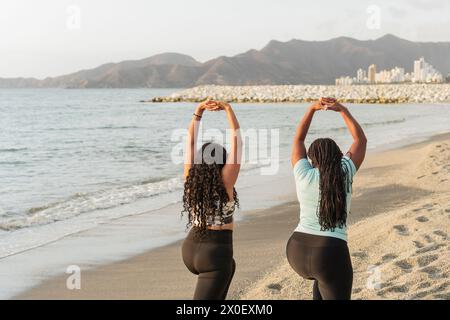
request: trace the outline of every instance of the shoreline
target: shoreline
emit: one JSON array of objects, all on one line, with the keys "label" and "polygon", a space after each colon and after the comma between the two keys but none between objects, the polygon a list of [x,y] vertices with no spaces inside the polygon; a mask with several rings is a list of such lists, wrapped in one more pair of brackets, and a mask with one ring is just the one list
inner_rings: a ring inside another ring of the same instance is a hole
[{"label": "shoreline", "polygon": [[205,85],[185,89],[174,93],[168,96],[161,96],[146,100],[142,100],[139,102],[151,102],[155,103],[174,102],[201,102],[207,99],[222,100],[232,103],[308,103],[316,100],[322,96],[329,96],[334,97],[343,103],[368,104],[392,104],[415,103],[450,103],[450,84],[441,83],[443,84],[376,84],[343,86],[325,85],[259,85],[237,86]]},{"label": "shoreline", "polygon": [[[158,299],[190,299],[195,283],[195,277],[186,270],[181,260],[180,241],[153,249],[125,260],[93,267],[82,272],[82,290],[67,290],[64,285],[68,275],[57,275],[14,297],[14,299]],[[248,287],[260,281],[269,272],[276,269],[284,258],[284,247],[298,220],[298,206],[295,196],[295,190],[291,190],[291,199],[284,199],[286,203],[267,209],[251,211],[238,223],[235,232],[235,256],[238,266],[238,271],[231,286],[228,298],[233,299],[245,297]],[[355,213],[349,220],[350,228],[359,221],[399,207],[399,203],[406,203],[431,196],[431,192],[416,188],[400,187],[395,184],[383,185],[379,183],[368,183],[374,174],[382,176],[382,169],[400,165],[389,160],[390,155],[399,153],[405,155],[439,141],[447,141],[450,137],[450,133],[433,136],[423,141],[390,150],[371,153],[355,179],[355,192],[351,211]]]}]

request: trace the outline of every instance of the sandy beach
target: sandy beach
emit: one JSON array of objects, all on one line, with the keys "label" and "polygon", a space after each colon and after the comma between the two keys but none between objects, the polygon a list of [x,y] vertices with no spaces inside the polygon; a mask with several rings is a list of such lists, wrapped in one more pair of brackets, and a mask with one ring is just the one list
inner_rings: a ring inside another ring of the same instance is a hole
[{"label": "sandy beach", "polygon": [[[353,299],[450,299],[450,257],[449,253],[450,209],[450,134],[443,134],[420,143],[387,151],[380,151],[369,155],[354,180],[354,191],[349,227],[349,243],[354,270]],[[234,232],[234,246],[237,269],[229,294],[228,299],[311,299],[312,282],[303,280],[294,273],[287,263],[285,255],[285,245],[298,221],[298,208],[292,183],[285,190],[290,202],[273,208],[250,213],[246,219],[238,223]],[[40,285],[14,298],[17,299],[191,299],[197,277],[187,271],[181,259],[181,242],[176,243],[153,250],[126,260],[82,271],[82,290],[66,290],[67,275],[63,274],[45,281]]]}]

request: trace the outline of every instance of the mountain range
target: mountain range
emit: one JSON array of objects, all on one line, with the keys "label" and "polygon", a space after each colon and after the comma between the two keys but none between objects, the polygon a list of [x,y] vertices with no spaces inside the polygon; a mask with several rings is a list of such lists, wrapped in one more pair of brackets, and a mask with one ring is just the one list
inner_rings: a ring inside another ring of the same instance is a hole
[{"label": "mountain range", "polygon": [[230,85],[265,85],[288,84],[333,84],[336,77],[347,75],[355,75],[357,68],[366,68],[373,63],[377,65],[378,70],[391,68],[398,66],[409,72],[413,70],[413,62],[422,56],[438,70],[445,75],[450,71],[450,42],[413,42],[388,34],[375,40],[359,40],[347,37],[341,37],[323,41],[307,41],[294,39],[286,42],[272,40],[261,50],[254,49],[231,57],[221,56],[202,63],[187,55],[176,53],[163,53],[140,60],[130,60],[117,63],[108,63],[95,68],[55,77],[49,77],[41,80],[33,78],[0,78],[0,88],[51,88],[55,87],[70,88],[179,88],[207,84]]}]

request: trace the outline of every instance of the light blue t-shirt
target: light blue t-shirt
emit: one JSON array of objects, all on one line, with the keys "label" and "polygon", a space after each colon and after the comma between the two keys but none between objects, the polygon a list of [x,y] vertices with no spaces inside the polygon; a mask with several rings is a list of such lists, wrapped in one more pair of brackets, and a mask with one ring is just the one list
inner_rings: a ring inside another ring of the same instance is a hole
[{"label": "light blue t-shirt", "polygon": [[[306,158],[301,158],[295,165],[293,169],[298,199],[300,203],[300,221],[295,231],[316,235],[335,237],[347,241],[347,231],[345,226],[340,229],[337,225],[333,232],[330,230],[322,231],[317,213],[320,195],[319,184],[319,170],[313,167]],[[356,172],[356,168],[352,160],[348,157],[344,156],[341,161],[344,172],[347,172],[347,182],[349,185],[349,192],[347,192],[346,197],[347,214],[349,213],[351,202],[351,185],[353,177]]]}]

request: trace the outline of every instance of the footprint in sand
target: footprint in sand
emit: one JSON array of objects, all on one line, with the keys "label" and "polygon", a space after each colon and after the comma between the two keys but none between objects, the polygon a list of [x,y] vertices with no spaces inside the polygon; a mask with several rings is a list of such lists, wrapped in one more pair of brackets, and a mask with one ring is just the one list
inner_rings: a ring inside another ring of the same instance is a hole
[{"label": "footprint in sand", "polygon": [[414,300],[421,299],[428,295],[429,295],[429,291],[428,290],[424,290],[426,291],[419,292],[408,298],[411,300]]},{"label": "footprint in sand", "polygon": [[442,237],[444,239],[442,240],[447,240],[448,235],[444,231],[438,230],[434,230],[433,233],[434,234]]},{"label": "footprint in sand", "polygon": [[433,295],[433,298],[443,300],[450,300],[450,292],[447,293],[439,294],[437,294]]},{"label": "footprint in sand", "polygon": [[442,247],[446,245],[442,244],[431,244],[429,245],[424,247],[417,250],[416,249],[416,254],[422,254],[428,252],[437,250]]},{"label": "footprint in sand", "polygon": [[377,290],[377,295],[383,297],[384,297],[384,296],[386,292],[384,289],[388,287],[392,286],[392,282],[388,281],[386,282],[384,282],[380,284],[380,288],[381,289]]},{"label": "footprint in sand", "polygon": [[430,287],[431,285],[431,283],[429,282],[423,282],[419,284],[417,288],[420,289],[425,289]]},{"label": "footprint in sand", "polygon": [[406,272],[410,272],[413,267],[414,266],[405,259],[403,260],[402,260],[395,262],[395,265],[401,269]]},{"label": "footprint in sand", "polygon": [[409,290],[408,286],[404,285],[396,285],[398,286],[393,286],[389,288],[386,289],[387,292],[395,292],[404,293],[409,291]]},{"label": "footprint in sand", "polygon": [[425,240],[429,243],[430,243],[434,242],[432,238],[430,237],[432,236],[426,235],[423,236]]},{"label": "footprint in sand", "polygon": [[386,293],[405,293],[409,291],[409,287],[405,285],[395,285],[390,287],[389,287],[383,290],[378,294],[383,295]]},{"label": "footprint in sand", "polygon": [[267,285],[267,288],[273,290],[280,291],[282,289],[282,285],[278,283],[274,283]]},{"label": "footprint in sand", "polygon": [[414,245],[418,248],[423,248],[424,246],[425,245],[418,241],[413,241]]},{"label": "footprint in sand", "polygon": [[427,222],[430,220],[426,217],[424,216],[420,216],[416,218],[417,221],[422,222]]},{"label": "footprint in sand", "polygon": [[390,253],[388,254],[387,254],[383,256],[382,257],[382,263],[384,263],[392,260],[398,257],[398,255]]},{"label": "footprint in sand", "polygon": [[428,276],[428,277],[433,279],[438,278],[440,278],[440,269],[436,267],[432,266],[428,266],[421,269],[420,270],[421,272],[425,272]]},{"label": "footprint in sand", "polygon": [[[445,296],[450,297],[450,292],[445,292],[448,287],[450,286],[450,282],[448,281],[441,284],[437,287],[432,290],[432,293],[437,293],[447,295]],[[444,293],[441,292],[445,291],[444,292]]]},{"label": "footprint in sand", "polygon": [[354,257],[363,259],[367,257],[367,253],[362,251],[356,251],[358,252],[353,252],[351,255]]},{"label": "footprint in sand", "polygon": [[438,259],[438,255],[434,254],[432,254],[428,255],[420,256],[417,261],[419,266],[422,267],[428,266],[430,263]]},{"label": "footprint in sand", "polygon": [[450,283],[448,282],[444,282],[438,286],[431,289],[430,290],[426,290],[419,292],[412,297],[413,299],[417,299],[424,298],[424,297],[433,295],[434,298],[442,299],[447,298],[447,300],[450,296],[450,292],[446,292],[442,293],[442,291],[445,291],[447,287],[448,287]]},{"label": "footprint in sand", "polygon": [[405,236],[409,235],[409,233],[407,227],[404,225],[397,225],[393,226],[393,227],[397,232],[399,235]]},{"label": "footprint in sand", "polygon": [[352,293],[355,294],[356,294],[362,291],[362,288],[353,288]]}]

